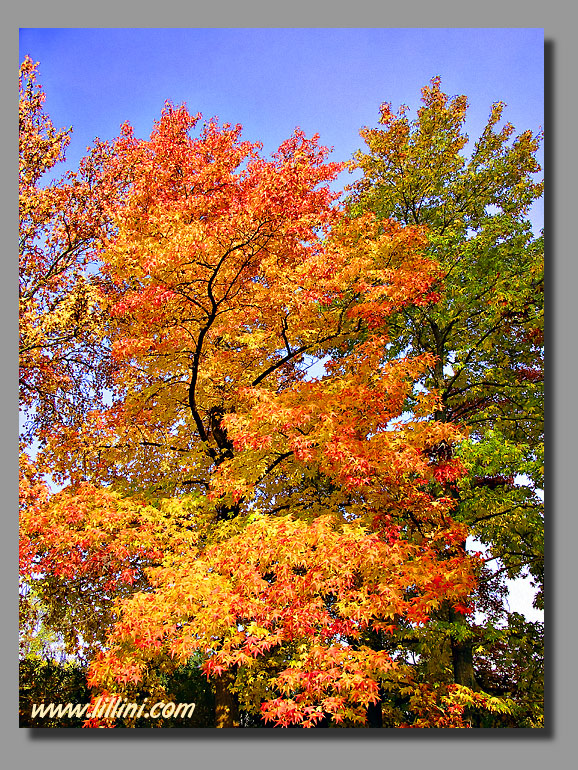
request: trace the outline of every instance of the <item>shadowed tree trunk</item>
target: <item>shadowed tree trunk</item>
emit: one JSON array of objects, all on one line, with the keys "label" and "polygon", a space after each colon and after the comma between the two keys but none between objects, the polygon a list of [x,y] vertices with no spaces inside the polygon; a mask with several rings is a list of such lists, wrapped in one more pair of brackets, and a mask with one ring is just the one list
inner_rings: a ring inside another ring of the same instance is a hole
[{"label": "shadowed tree trunk", "polygon": [[239,727],[240,723],[239,711],[237,697],[231,690],[235,680],[235,676],[234,672],[228,671],[224,671],[221,676],[214,680],[215,686],[215,728],[235,728]]},{"label": "shadowed tree trunk", "polygon": [[375,704],[371,703],[368,705],[367,712],[367,726],[370,728],[379,728],[383,727],[382,708],[382,700]]},{"label": "shadowed tree trunk", "polygon": [[[452,637],[450,641],[451,647],[452,661],[455,683],[475,690],[479,689],[475,677],[473,661],[473,651],[474,641],[469,634],[465,639],[455,639]],[[450,605],[449,610],[449,622],[457,624],[469,629],[469,623],[467,617],[463,614],[455,610]],[[466,544],[464,541],[460,546],[466,553]]]},{"label": "shadowed tree trunk", "polygon": [[[451,638],[451,646],[452,660],[455,683],[475,690],[479,689],[475,678],[473,660],[473,640],[469,638],[462,640],[458,640]],[[462,625],[467,627],[469,625],[464,615],[450,608],[449,615],[450,622]]]}]

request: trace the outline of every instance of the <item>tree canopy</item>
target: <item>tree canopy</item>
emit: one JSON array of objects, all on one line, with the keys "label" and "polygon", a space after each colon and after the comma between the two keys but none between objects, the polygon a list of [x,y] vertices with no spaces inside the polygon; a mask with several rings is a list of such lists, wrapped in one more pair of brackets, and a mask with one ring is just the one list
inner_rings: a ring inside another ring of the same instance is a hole
[{"label": "tree canopy", "polygon": [[[538,141],[529,134],[506,146],[511,130],[493,132],[501,111],[497,107],[469,165],[459,156],[465,99],[447,100],[435,79],[424,92],[426,103],[414,127],[382,108],[383,131],[362,131],[371,151],[355,160],[365,173],[345,206],[330,185],[345,164],[330,161],[318,138],[296,130],[269,159],[234,126],[192,115],[185,106],[166,104],[148,139],[138,139],[128,123],[113,142],[96,142],[76,173],[44,186],[41,177],[62,155],[69,134],[56,131],[44,111],[35,66],[27,59],[21,67],[21,395],[27,420],[21,443],[21,564],[25,633],[34,633],[31,617],[61,635],[68,652],[84,663],[94,699],[103,693],[162,693],[191,662],[212,684],[216,727],[239,726],[242,712],[263,726],[470,727],[473,712],[498,720],[513,713],[509,690],[494,691],[462,672],[474,635],[491,669],[490,648],[502,639],[495,628],[473,635],[466,619],[487,593],[486,610],[497,597],[481,558],[464,547],[469,534],[490,546],[512,576],[527,568],[540,575],[541,521],[533,485],[539,485],[541,323],[539,299],[541,252],[522,217],[541,186],[529,182]],[[448,643],[455,663],[453,675],[440,671]],[[519,472],[531,480],[525,487],[512,484]]]},{"label": "tree canopy", "polygon": [[[468,438],[455,450],[468,471],[451,492],[456,502],[455,518],[467,524],[469,535],[486,546],[489,560],[497,560],[499,569],[485,573],[480,599],[498,591],[500,576],[530,575],[538,590],[537,605],[543,608],[543,420],[544,410],[543,365],[544,259],[542,235],[534,236],[528,214],[531,205],[541,197],[543,188],[536,156],[543,136],[526,131],[517,136],[511,123],[500,124],[505,104],[495,103],[481,137],[471,144],[464,130],[467,107],[466,96],[450,97],[442,92],[439,77],[422,90],[422,106],[411,122],[403,105],[396,114],[388,103],[381,106],[379,129],[361,129],[368,150],[356,154],[355,165],[363,174],[351,191],[349,205],[354,213],[373,211],[381,220],[428,227],[428,254],[440,267],[437,301],[423,307],[404,307],[391,325],[392,355],[431,353],[434,361],[422,383],[440,393],[441,405],[435,419],[451,422],[467,430]],[[474,681],[471,661],[468,679]]]}]

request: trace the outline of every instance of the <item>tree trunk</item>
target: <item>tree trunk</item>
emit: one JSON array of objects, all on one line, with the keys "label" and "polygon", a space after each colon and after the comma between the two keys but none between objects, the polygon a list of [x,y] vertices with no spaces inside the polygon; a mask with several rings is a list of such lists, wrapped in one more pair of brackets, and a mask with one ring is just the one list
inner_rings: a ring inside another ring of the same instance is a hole
[{"label": "tree trunk", "polygon": [[239,711],[237,697],[230,689],[234,683],[235,679],[235,673],[230,671],[224,671],[222,675],[214,680],[215,686],[215,728],[238,728],[240,724]]},{"label": "tree trunk", "polygon": [[[475,678],[473,662],[473,644],[471,640],[466,640],[460,641],[452,639],[451,643],[452,659],[455,683],[476,690],[478,686]],[[456,617],[452,622],[465,623],[465,619],[460,620]]]},{"label": "tree trunk", "polygon": [[[458,639],[451,638],[451,648],[454,677],[455,683],[475,690],[479,689],[475,677],[473,661],[473,648],[474,642],[472,638]],[[467,619],[463,614],[455,611],[451,606],[449,609],[449,618],[450,622],[461,625],[465,627],[469,625]]]},{"label": "tree trunk", "polygon": [[376,704],[370,703],[367,708],[367,726],[370,728],[383,728],[382,703],[380,699]]}]

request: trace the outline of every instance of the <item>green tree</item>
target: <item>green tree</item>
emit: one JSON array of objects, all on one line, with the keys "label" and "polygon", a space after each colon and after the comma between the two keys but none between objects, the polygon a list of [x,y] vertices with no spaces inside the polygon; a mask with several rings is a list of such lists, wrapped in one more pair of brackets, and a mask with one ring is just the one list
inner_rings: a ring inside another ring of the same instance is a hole
[{"label": "green tree", "polygon": [[50,658],[44,659],[35,655],[30,655],[20,661],[19,672],[20,686],[19,727],[59,728],[64,727],[82,728],[83,718],[79,716],[67,716],[63,717],[33,714],[33,704],[67,703],[81,704],[90,702],[90,692],[87,686],[85,672],[82,666],[76,662],[62,662]]},{"label": "green tree", "polygon": [[[352,166],[363,174],[352,186],[348,205],[353,216],[370,210],[380,219],[424,227],[429,239],[427,254],[438,262],[437,302],[422,306],[407,306],[392,318],[390,356],[430,353],[436,357],[421,384],[438,391],[442,400],[435,419],[459,424],[469,430],[469,438],[455,451],[469,472],[460,482],[441,485],[440,494],[450,494],[456,503],[456,517],[467,524],[470,535],[484,544],[499,568],[484,571],[486,585],[479,589],[478,609],[487,606],[490,595],[499,596],[501,578],[529,574],[540,590],[536,602],[541,607],[543,567],[543,437],[543,237],[534,237],[528,215],[531,205],[541,197],[544,185],[535,178],[540,169],[536,156],[543,136],[526,131],[516,136],[513,125],[501,122],[504,103],[492,104],[489,119],[479,139],[470,146],[464,127],[468,104],[465,96],[448,96],[442,90],[439,76],[422,90],[422,105],[412,121],[404,105],[394,114],[389,103],[381,105],[379,128],[363,128],[360,132],[368,147],[357,153]],[[444,619],[451,644],[453,675],[457,683],[475,687],[474,649],[496,637],[493,622],[476,628],[450,610]],[[444,445],[432,448],[432,455],[452,452]]]},{"label": "green tree", "polygon": [[[81,707],[91,702],[91,694],[87,682],[86,666],[75,660],[57,660],[48,654],[46,658],[32,653],[21,659],[19,668],[20,682],[19,727],[44,728],[83,728],[86,717]],[[159,677],[160,688],[158,692],[159,701],[178,704],[195,704],[194,712],[185,719],[177,717],[146,718],[146,716],[119,718],[115,721],[118,728],[199,728],[215,726],[215,697],[207,678],[201,673],[198,660],[191,659],[187,665],[178,667],[170,676],[162,673]],[[83,713],[33,713],[33,706],[64,706],[69,703]],[[145,703],[146,692],[135,693],[133,703]],[[263,726],[256,723],[250,726]]]}]

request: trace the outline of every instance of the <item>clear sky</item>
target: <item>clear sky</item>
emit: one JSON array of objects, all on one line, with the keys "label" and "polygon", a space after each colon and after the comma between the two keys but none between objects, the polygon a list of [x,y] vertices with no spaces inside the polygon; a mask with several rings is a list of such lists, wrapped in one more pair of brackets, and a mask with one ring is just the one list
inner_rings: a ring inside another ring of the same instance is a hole
[{"label": "clear sky", "polygon": [[[323,144],[334,149],[332,159],[347,160],[363,145],[358,132],[363,125],[376,126],[381,102],[391,102],[394,109],[407,103],[413,116],[420,100],[420,89],[439,74],[445,93],[467,95],[470,106],[465,130],[473,140],[480,135],[494,101],[506,102],[505,119],[513,123],[519,133],[528,129],[536,132],[544,126],[544,34],[541,28],[160,28],[145,29],[85,28],[29,28],[20,30],[20,61],[27,54],[40,63],[39,80],[47,94],[45,107],[57,128],[73,126],[73,137],[67,152],[68,163],[73,169],[96,136],[104,140],[118,136],[120,125],[128,119],[139,137],[147,137],[165,102],[186,103],[191,113],[201,112],[206,119],[217,116],[221,122],[242,123],[246,140],[263,142],[265,154],[270,154],[299,126],[309,135],[319,133]],[[526,612],[531,619],[543,617],[530,608],[533,592],[526,582],[512,585],[510,608]],[[543,206],[540,202],[530,212],[536,234],[543,225]],[[341,187],[351,180],[346,172],[340,179]]]},{"label": "clear sky", "polygon": [[[221,122],[242,123],[246,139],[263,142],[267,156],[299,126],[309,135],[320,133],[322,144],[334,148],[333,160],[347,160],[363,144],[358,132],[363,125],[376,126],[379,104],[390,101],[395,109],[404,102],[414,111],[419,106],[420,90],[435,75],[441,76],[443,89],[450,94],[466,94],[469,101],[467,132],[476,139],[487,119],[492,102],[506,101],[505,117],[520,131],[537,130],[543,126],[543,81],[544,31],[538,28],[151,28],[20,29],[20,60],[27,54],[40,63],[40,80],[47,93],[46,108],[57,127],[73,126],[74,134],[66,156],[73,167],[96,136],[108,140],[118,135],[120,125],[128,119],[139,136],[148,137],[154,120],[158,118],[165,100],[186,104],[192,113],[201,112],[206,119],[217,116]],[[535,230],[542,227],[541,205],[531,212]],[[346,172],[341,179],[341,186],[350,181]]]}]

